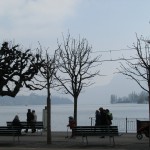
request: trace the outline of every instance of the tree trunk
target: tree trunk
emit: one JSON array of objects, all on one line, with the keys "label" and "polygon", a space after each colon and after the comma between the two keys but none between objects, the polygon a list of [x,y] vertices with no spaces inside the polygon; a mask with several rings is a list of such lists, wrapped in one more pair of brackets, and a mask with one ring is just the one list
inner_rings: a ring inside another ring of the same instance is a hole
[{"label": "tree trunk", "polygon": [[51,138],[51,97],[50,93],[49,80],[48,80],[47,84],[48,82],[47,92],[48,96],[47,97],[47,144],[51,144],[52,139]]},{"label": "tree trunk", "polygon": [[[149,123],[150,121],[150,86],[149,88]],[[150,124],[149,126],[149,148],[150,146]]]},{"label": "tree trunk", "polygon": [[74,98],[74,118],[77,126],[77,99],[79,98],[75,97]]},{"label": "tree trunk", "polygon": [[[149,99],[148,97],[149,101],[149,103],[148,101],[149,105],[149,123],[150,121],[150,75],[148,81],[149,94]],[[150,146],[150,124],[149,126],[149,148]],[[149,76],[150,74],[150,69],[149,71]]]}]

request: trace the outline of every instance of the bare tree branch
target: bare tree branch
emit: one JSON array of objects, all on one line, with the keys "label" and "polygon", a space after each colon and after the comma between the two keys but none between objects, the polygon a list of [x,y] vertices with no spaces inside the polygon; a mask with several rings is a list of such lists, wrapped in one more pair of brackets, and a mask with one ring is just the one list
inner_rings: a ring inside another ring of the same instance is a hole
[{"label": "bare tree branch", "polygon": [[72,95],[74,99],[74,115],[76,122],[77,120],[77,100],[79,95],[83,88],[85,88],[93,84],[92,82],[92,78],[93,78],[97,75],[99,75],[99,71],[95,71],[96,66],[97,67],[99,60],[100,56],[94,57],[96,58],[91,58],[92,48],[93,47],[89,46],[88,42],[85,38],[77,40],[70,37],[70,33],[65,40],[64,36],[63,39],[63,44],[58,44],[59,48],[59,59],[57,62],[58,66],[58,72],[56,75],[56,77],[59,82],[59,89],[62,89],[64,92],[65,93]]}]

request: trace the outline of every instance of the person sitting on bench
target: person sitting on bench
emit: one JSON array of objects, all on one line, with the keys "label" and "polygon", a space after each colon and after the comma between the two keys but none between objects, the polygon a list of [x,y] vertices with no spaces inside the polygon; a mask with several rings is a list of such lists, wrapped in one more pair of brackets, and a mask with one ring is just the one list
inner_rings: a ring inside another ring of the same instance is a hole
[{"label": "person sitting on bench", "polygon": [[14,129],[18,129],[21,135],[21,132],[22,126],[20,122],[19,117],[20,116],[16,115],[13,120],[12,122],[12,126]]}]

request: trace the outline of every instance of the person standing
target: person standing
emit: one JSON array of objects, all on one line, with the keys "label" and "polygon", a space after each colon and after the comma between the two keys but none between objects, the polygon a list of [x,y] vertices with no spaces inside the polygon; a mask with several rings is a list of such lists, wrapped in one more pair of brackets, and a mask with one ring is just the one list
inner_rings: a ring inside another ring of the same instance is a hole
[{"label": "person standing", "polygon": [[[71,131],[76,125],[76,123],[73,117],[71,115],[69,118],[69,125],[68,123],[67,127],[70,127]],[[71,138],[74,136],[73,130],[72,133]]]},{"label": "person standing", "polygon": [[28,109],[27,114],[27,127],[25,131],[27,133],[29,128],[32,128],[32,124],[33,116],[31,110],[32,109]]},{"label": "person standing", "polygon": [[36,125],[37,119],[37,114],[36,116],[35,110],[32,110],[33,119],[32,120],[32,133],[36,132],[35,123]]},{"label": "person standing", "polygon": [[107,124],[110,125],[112,124],[113,116],[111,112],[110,113],[109,109],[106,109],[106,114],[107,120]]},{"label": "person standing", "polygon": [[107,125],[107,118],[105,110],[101,107],[99,108],[100,114],[100,125]]},{"label": "person standing", "polygon": [[99,110],[96,110],[95,113],[95,126],[99,126],[100,124],[100,114]]}]

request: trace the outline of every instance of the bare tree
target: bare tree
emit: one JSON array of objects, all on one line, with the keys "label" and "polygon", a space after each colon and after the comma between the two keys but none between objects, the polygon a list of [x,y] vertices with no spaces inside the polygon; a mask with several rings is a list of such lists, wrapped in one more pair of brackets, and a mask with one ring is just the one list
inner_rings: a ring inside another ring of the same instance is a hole
[{"label": "bare tree", "polygon": [[[126,65],[122,63],[121,64],[121,69],[118,69],[120,73],[124,75],[129,77],[131,79],[135,81],[141,88],[147,92],[148,92],[149,98],[149,122],[150,120],[150,49],[149,45],[150,43],[148,39],[148,41],[143,38],[138,38],[136,35],[137,40],[136,44],[133,44],[133,47],[136,51],[136,57],[132,57],[132,58],[128,60],[129,59],[123,59],[126,61]],[[149,127],[149,138],[150,136],[150,125]],[[150,145],[150,137],[149,139],[149,147]]]},{"label": "bare tree", "polygon": [[30,52],[32,51],[28,49],[23,52],[22,47],[21,49],[19,45],[14,45],[14,47],[11,43],[5,42],[2,45],[1,49],[0,47],[0,96],[8,96],[15,97],[22,87],[24,86],[30,89],[31,90],[37,90],[43,88],[36,84],[36,75],[37,75],[43,61],[39,59],[39,54],[35,54],[35,55]]},{"label": "bare tree", "polygon": [[91,57],[92,49],[91,45],[90,47],[87,40],[83,38],[78,40],[71,38],[69,34],[65,40],[63,37],[63,43],[62,45],[58,44],[59,48],[59,61],[58,63],[60,75],[59,73],[59,76],[57,72],[56,77],[58,81],[59,81],[61,90],[67,94],[69,94],[73,97],[74,101],[74,118],[77,125],[77,105],[79,94],[81,93],[82,89],[87,87],[91,85],[92,84],[91,79],[97,75],[99,75],[99,71],[94,70],[95,68],[98,64],[99,56],[98,56],[94,58]]},{"label": "bare tree", "polygon": [[146,40],[139,38],[136,35],[137,39],[137,43],[136,44],[134,43],[133,47],[136,51],[136,56],[131,58],[132,59],[124,59],[126,63],[126,64],[121,63],[120,69],[118,69],[120,73],[127,76],[131,79],[135,81],[142,89],[148,92],[149,96],[149,121],[150,119],[150,48],[148,43],[147,40]]},{"label": "bare tree", "polygon": [[[57,55],[56,50],[54,56],[52,57],[51,58],[47,52],[46,50],[46,55],[45,60],[41,69],[40,70],[41,73],[45,80],[45,84],[44,84],[43,88],[46,88],[47,90],[47,144],[51,144],[52,140],[51,131],[51,89],[56,86],[54,84],[55,80],[54,75],[56,74],[57,70],[56,61]],[[40,56],[42,56],[41,54]],[[42,48],[41,49],[42,51]],[[41,58],[42,60],[42,57]]]}]

